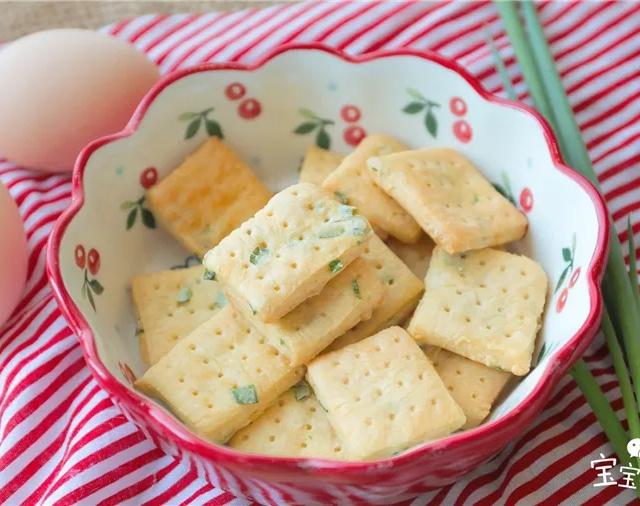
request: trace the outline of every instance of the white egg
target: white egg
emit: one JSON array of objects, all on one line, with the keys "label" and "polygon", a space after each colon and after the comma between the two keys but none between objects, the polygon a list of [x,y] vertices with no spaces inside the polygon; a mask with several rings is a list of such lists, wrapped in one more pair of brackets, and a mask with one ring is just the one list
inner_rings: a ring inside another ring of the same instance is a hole
[{"label": "white egg", "polygon": [[23,292],[27,273],[27,245],[25,232],[16,204],[6,188],[0,182],[0,229],[1,233],[0,246],[0,328],[14,309]]},{"label": "white egg", "polygon": [[158,68],[144,54],[125,42],[97,32],[77,29],[59,29],[35,33],[14,41],[0,51],[0,154],[23,166],[56,172],[71,170],[79,151],[91,141],[101,136],[119,131],[124,127],[140,100],[159,78]]}]

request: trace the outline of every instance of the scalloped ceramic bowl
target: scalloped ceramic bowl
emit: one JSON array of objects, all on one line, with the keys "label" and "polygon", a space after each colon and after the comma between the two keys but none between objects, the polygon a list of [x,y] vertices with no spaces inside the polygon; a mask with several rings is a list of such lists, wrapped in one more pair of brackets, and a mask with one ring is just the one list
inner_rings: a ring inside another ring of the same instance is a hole
[{"label": "scalloped ceramic bowl", "polygon": [[[225,490],[263,502],[314,504],[356,502],[387,503],[447,484],[491,458],[526,429],[546,403],[554,386],[589,344],[596,331],[601,313],[600,284],[609,230],[603,203],[592,185],[560,162],[557,145],[547,124],[527,108],[489,95],[465,70],[439,56],[422,52],[397,51],[353,58],[319,46],[292,46],[278,50],[256,66],[210,64],[167,76],[143,100],[124,132],[92,142],[81,154],[75,167],[73,203],[57,223],[49,244],[48,271],[62,309],[79,338],[92,374],[131,418],[170,454],[193,461],[202,475]],[[145,371],[138,352],[136,325],[128,290],[132,274],[188,264],[194,259],[156,225],[142,198],[145,189],[176,166],[219,126],[226,140],[275,191],[296,181],[299,163],[306,147],[315,141],[342,152],[348,152],[365,132],[391,132],[411,146],[450,146],[464,153],[526,213],[530,222],[529,234],[515,248],[542,263],[551,283],[541,339],[542,347],[536,367],[503,396],[486,423],[475,429],[417,447],[401,455],[378,461],[349,463],[325,460],[248,455],[210,443],[189,432],[169,411],[132,389],[131,380]],[[241,83],[226,91],[231,83]]]}]

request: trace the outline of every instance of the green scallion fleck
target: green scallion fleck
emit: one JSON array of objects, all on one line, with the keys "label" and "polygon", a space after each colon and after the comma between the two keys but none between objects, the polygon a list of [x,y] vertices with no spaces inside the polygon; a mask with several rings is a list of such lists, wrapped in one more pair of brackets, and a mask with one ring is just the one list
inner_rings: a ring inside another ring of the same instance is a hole
[{"label": "green scallion fleck", "polygon": [[340,259],[333,259],[328,265],[330,272],[335,273],[336,273],[342,270],[344,266]]},{"label": "green scallion fleck", "polygon": [[253,251],[250,256],[250,261],[253,265],[257,265],[263,261],[269,254],[268,248],[257,246]]},{"label": "green scallion fleck", "polygon": [[339,201],[343,204],[348,204],[348,200],[347,196],[343,193],[339,191],[335,191],[334,194],[337,200]]},{"label": "green scallion fleck", "polygon": [[176,302],[179,304],[183,304],[188,302],[191,300],[193,293],[190,287],[184,287],[180,289],[176,298]]},{"label": "green scallion fleck", "polygon": [[312,395],[312,391],[310,386],[304,379],[292,387],[294,391],[294,396],[297,401],[300,401]]},{"label": "green scallion fleck", "polygon": [[203,279],[206,280],[216,280],[216,273],[207,269],[206,268],[203,275]]},{"label": "green scallion fleck", "polygon": [[338,212],[341,218],[349,218],[355,215],[357,211],[356,207],[348,205],[342,204],[338,207]]},{"label": "green scallion fleck", "polygon": [[220,291],[216,294],[215,305],[221,308],[225,306],[226,306],[227,302],[226,296],[225,296],[224,292]]},{"label": "green scallion fleck", "polygon": [[318,233],[318,237],[322,239],[336,237],[344,234],[345,230],[344,226],[340,225],[332,224],[328,224],[330,225],[323,226]]},{"label": "green scallion fleck", "polygon": [[353,292],[358,299],[362,299],[360,290],[358,282],[356,279],[353,279],[352,282],[352,288]]},{"label": "green scallion fleck", "polygon": [[242,405],[253,404],[258,403],[258,397],[257,392],[253,384],[245,386],[232,388],[232,393],[237,403]]},{"label": "green scallion fleck", "polygon": [[357,216],[352,219],[353,226],[352,224],[352,234],[355,236],[364,236],[368,232],[369,228],[368,224],[366,220],[360,216]]}]

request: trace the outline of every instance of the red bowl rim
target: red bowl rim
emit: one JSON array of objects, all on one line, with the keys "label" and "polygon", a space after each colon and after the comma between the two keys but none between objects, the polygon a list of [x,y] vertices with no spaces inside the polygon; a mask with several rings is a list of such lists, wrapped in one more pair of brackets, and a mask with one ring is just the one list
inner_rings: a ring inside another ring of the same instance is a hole
[{"label": "red bowl rim", "polygon": [[[98,383],[113,396],[154,422],[157,429],[179,446],[210,459],[249,468],[256,466],[276,466],[282,470],[309,470],[360,474],[378,467],[387,468],[405,463],[424,454],[437,454],[459,448],[482,439],[491,439],[491,434],[516,424],[525,424],[537,414],[528,409],[530,405],[543,406],[548,400],[553,388],[571,365],[571,361],[583,354],[598,330],[602,311],[602,299],[599,287],[604,273],[608,249],[609,223],[605,204],[600,194],[587,179],[563,163],[557,142],[549,125],[539,113],[525,105],[496,96],[485,90],[478,80],[456,62],[428,50],[398,49],[374,52],[359,56],[353,56],[319,43],[282,45],[254,64],[228,63],[207,63],[174,72],[161,79],[143,98],[125,128],[118,133],[97,139],[83,149],[76,160],[72,181],[72,203],[57,220],[49,240],[46,263],[48,276],[58,303],[67,321],[78,337],[88,366]],[[307,50],[322,51],[349,63],[356,64],[389,57],[409,56],[431,61],[457,73],[486,101],[526,112],[535,118],[543,132],[555,168],[575,181],[590,197],[596,210],[599,228],[596,248],[586,271],[591,309],[585,323],[555,354],[555,359],[550,361],[534,389],[513,409],[498,419],[440,440],[423,444],[405,453],[382,460],[350,462],[322,459],[281,457],[242,453],[227,447],[216,445],[198,437],[153,401],[126,387],[112,375],[99,358],[93,334],[90,327],[68,292],[62,280],[59,258],[60,245],[67,227],[84,203],[83,178],[86,165],[93,152],[105,145],[133,134],[156,97],[169,85],[189,75],[214,70],[256,70],[275,57],[292,50]]]}]

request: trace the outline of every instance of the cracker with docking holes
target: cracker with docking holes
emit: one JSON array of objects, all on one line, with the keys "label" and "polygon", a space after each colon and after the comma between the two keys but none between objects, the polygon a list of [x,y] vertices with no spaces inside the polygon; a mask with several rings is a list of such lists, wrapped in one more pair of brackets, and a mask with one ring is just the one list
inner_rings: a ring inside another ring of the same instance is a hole
[{"label": "cracker with docking holes", "polygon": [[389,238],[386,242],[388,246],[411,270],[421,281],[425,277],[433,249],[435,245],[429,235],[423,234],[418,242],[414,244],[406,244],[393,238]]},{"label": "cracker with docking holes", "polygon": [[416,306],[424,288],[423,282],[415,276],[405,264],[377,237],[373,235],[361,258],[373,266],[378,277],[384,285],[385,289],[383,302],[374,309],[371,318],[362,321],[335,340],[328,349],[333,350],[341,348],[347,345],[361,340],[374,334],[384,328],[400,323],[408,317]]},{"label": "cracker with docking holes", "polygon": [[131,280],[132,295],[139,322],[141,355],[147,365],[153,365],[173,347],[178,340],[186,336],[197,327],[209,319],[228,302],[218,282],[203,279],[204,268],[199,266],[188,268],[137,275]]},{"label": "cracker with docking holes", "polygon": [[369,459],[388,456],[422,442],[446,436],[464,425],[465,421],[464,413],[451,397],[434,368],[411,336],[400,327],[391,327],[357,343],[319,357],[308,365],[307,378],[320,402],[327,410],[329,420],[348,455],[355,459]]},{"label": "cracker with docking holes", "polygon": [[368,163],[369,171],[375,182],[409,212],[412,216],[437,244],[450,254],[499,245],[520,239],[526,233],[528,225],[526,217],[495,189],[489,181],[461,154],[451,149],[441,148],[429,148],[369,158]]},{"label": "cracker with docking holes", "polygon": [[428,346],[424,351],[432,362],[437,372],[453,398],[463,410],[467,419],[463,429],[469,429],[480,425],[489,414],[493,404],[507,383],[513,377],[509,373],[491,368],[440,348]]},{"label": "cracker with docking holes", "polygon": [[228,146],[215,136],[206,141],[178,167],[156,185],[147,191],[146,198],[157,219],[186,249],[201,256],[257,211],[263,207],[272,195],[268,189]]},{"label": "cracker with docking holes", "polygon": [[204,266],[216,275],[228,295],[236,305],[245,304],[260,320],[270,323],[276,321],[308,298],[319,293],[326,284],[359,256],[364,249],[372,233],[366,218],[360,215],[355,208],[340,203],[329,193],[310,183],[300,183],[289,187],[275,195],[264,208],[224,239],[205,256]]},{"label": "cracker with docking holes", "polygon": [[312,145],[307,150],[301,166],[300,174],[299,178],[300,182],[306,182],[315,184],[320,186],[326,177],[334,170],[335,170],[344,158],[344,156],[334,152]]},{"label": "cracker with docking holes", "polygon": [[346,203],[357,207],[361,213],[367,217],[373,227],[395,237],[404,242],[411,243],[416,242],[422,233],[418,224],[396,201],[377,186],[371,177],[367,168],[366,162],[369,157],[378,156],[405,150],[408,148],[393,137],[386,135],[368,135],[352,153],[345,157],[341,164],[323,181],[323,188],[334,193]]},{"label": "cracker with docking holes", "polygon": [[288,357],[293,366],[305,364],[332,343],[336,337],[340,336],[359,322],[368,320],[385,295],[385,285],[379,280],[374,265],[359,257],[349,265],[326,285],[320,293],[306,300],[282,318],[272,323],[266,323],[252,315],[247,306],[240,304],[241,311],[247,320],[262,334],[266,336],[269,344],[279,349],[282,354]]},{"label": "cracker with docking holes", "polygon": [[426,290],[408,327],[409,331],[418,342],[441,347],[487,366],[500,369],[516,375],[524,375],[529,371],[537,333],[540,327],[547,291],[547,277],[538,263],[526,257],[492,249],[485,249],[451,256],[441,248],[435,247],[425,281]]},{"label": "cracker with docking holes", "polygon": [[304,372],[304,367],[294,368],[278,350],[267,344],[265,338],[253,329],[229,304],[214,316],[180,341],[136,382],[136,386],[142,391],[165,402],[179,418],[197,433],[213,441],[222,443],[228,440],[236,431],[250,423],[285,391],[300,380]]},{"label": "cracker with docking holes", "polygon": [[310,387],[306,382],[301,382],[285,393],[263,414],[248,426],[237,432],[229,442],[229,446],[239,450],[258,454],[300,457],[348,459],[345,452],[328,420],[326,413],[317,400]]}]

